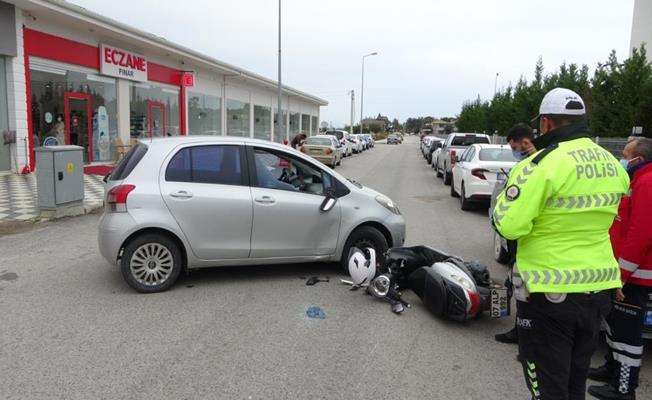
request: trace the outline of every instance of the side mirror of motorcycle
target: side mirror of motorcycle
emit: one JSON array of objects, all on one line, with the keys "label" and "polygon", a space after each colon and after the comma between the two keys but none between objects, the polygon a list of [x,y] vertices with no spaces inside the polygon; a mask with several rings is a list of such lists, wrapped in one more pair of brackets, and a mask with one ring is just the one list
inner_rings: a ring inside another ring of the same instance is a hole
[{"label": "side mirror of motorcycle", "polygon": [[320,210],[323,212],[327,212],[331,210],[335,205],[337,201],[337,197],[335,197],[334,191],[330,190],[329,190],[326,195],[325,199],[323,201],[320,206]]}]

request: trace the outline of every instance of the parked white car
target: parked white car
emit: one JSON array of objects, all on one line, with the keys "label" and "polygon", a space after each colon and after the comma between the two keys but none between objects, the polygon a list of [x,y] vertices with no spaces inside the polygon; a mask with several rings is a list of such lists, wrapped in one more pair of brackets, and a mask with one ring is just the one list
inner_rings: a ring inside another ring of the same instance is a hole
[{"label": "parked white car", "polygon": [[342,153],[343,157],[347,157],[353,154],[353,147],[347,139],[350,134],[346,131],[342,130],[331,130],[324,133],[326,135],[331,135],[336,137],[339,141],[342,146]]},{"label": "parked white car", "polygon": [[474,203],[489,201],[497,182],[505,180],[509,172],[517,162],[509,145],[473,144],[466,149],[462,155],[457,157],[457,161],[452,170],[451,196],[460,198],[462,211],[472,209]]},{"label": "parked white car", "polygon": [[353,135],[349,135],[348,140],[351,144],[353,151],[353,153],[361,153],[363,150],[363,143],[361,139],[355,134],[351,134]]}]

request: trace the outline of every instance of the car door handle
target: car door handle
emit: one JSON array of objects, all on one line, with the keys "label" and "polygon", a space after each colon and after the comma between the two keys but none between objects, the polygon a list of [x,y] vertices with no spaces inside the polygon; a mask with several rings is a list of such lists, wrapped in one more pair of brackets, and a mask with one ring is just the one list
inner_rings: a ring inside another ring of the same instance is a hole
[{"label": "car door handle", "polygon": [[275,199],[273,197],[265,195],[266,196],[256,197],[255,200],[256,202],[264,204],[271,204],[275,203]]},{"label": "car door handle", "polygon": [[174,192],[170,193],[170,196],[174,198],[186,199],[194,197],[193,196],[193,194],[185,190],[181,190]]}]

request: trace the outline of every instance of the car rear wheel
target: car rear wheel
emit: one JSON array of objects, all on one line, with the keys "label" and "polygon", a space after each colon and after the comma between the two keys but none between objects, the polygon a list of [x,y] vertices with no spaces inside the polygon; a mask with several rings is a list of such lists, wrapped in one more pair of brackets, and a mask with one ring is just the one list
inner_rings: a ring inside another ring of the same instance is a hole
[{"label": "car rear wheel", "polygon": [[182,261],[181,252],[177,244],[165,235],[151,233],[138,236],[125,246],[121,260],[121,272],[126,282],[139,292],[148,293],[160,292],[168,289],[175,283],[179,276],[182,268]]},{"label": "car rear wheel", "polygon": [[498,233],[494,231],[494,257],[496,261],[502,264],[507,264],[509,260],[509,254],[507,250],[503,247],[502,243],[502,239]]},{"label": "car rear wheel", "polygon": [[464,186],[464,182],[462,182],[461,185],[460,201],[461,207],[462,210],[467,211],[472,210],[472,203],[468,198],[467,200]]},{"label": "car rear wheel", "polygon": [[459,196],[455,190],[454,186],[454,182],[452,182],[450,186],[450,193],[451,197],[455,198]]},{"label": "car rear wheel", "polygon": [[343,250],[341,264],[344,270],[348,273],[348,258],[351,247],[366,248],[372,247],[376,252],[377,260],[380,260],[380,256],[384,254],[388,250],[389,246],[385,237],[378,229],[370,226],[362,226],[353,231],[347,240]]},{"label": "car rear wheel", "polygon": [[444,166],[444,185],[450,185],[452,180],[452,173],[446,171],[446,166]]}]

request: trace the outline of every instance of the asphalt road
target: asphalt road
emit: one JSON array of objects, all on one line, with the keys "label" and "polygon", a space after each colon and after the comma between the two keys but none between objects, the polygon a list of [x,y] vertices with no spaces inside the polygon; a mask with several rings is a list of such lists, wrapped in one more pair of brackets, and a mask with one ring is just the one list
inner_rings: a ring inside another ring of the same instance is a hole
[{"label": "asphalt road", "polygon": [[[388,305],[337,283],[342,276],[335,265],[272,266],[202,270],[184,278],[169,292],[147,295],[136,294],[124,283],[118,270],[104,261],[96,249],[97,214],[40,225],[30,231],[0,237],[0,397],[4,399],[194,399],[201,398],[224,399],[528,399],[514,346],[495,343],[492,335],[509,329],[514,321],[483,318],[464,324],[443,321],[430,316],[411,292],[404,297],[414,305],[399,316],[392,314]],[[506,268],[492,262],[492,233],[484,210],[466,213],[422,159],[414,137],[399,145],[384,145],[344,161],[339,171],[392,197],[398,203],[408,223],[408,244],[427,244],[468,259],[478,259],[489,263],[493,276],[503,278]],[[647,351],[639,398],[652,398],[651,352]],[[307,318],[305,311],[313,305],[322,308],[324,319]],[[305,286],[307,276],[329,277],[331,282]]]}]

